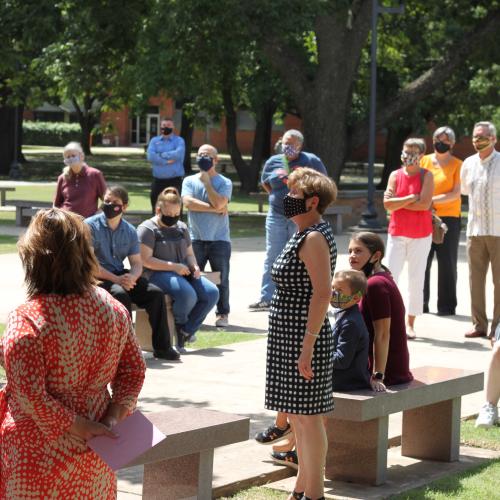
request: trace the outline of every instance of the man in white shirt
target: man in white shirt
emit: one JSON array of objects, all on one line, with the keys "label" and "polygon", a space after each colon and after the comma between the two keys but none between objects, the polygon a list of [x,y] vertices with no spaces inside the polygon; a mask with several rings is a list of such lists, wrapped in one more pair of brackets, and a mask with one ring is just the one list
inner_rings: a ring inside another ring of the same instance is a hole
[{"label": "man in white shirt", "polygon": [[491,263],[494,286],[494,308],[490,336],[494,334],[496,327],[500,320],[500,153],[494,149],[497,140],[496,127],[490,122],[485,121],[474,124],[472,142],[477,154],[469,157],[463,163],[461,173],[461,193],[468,196],[469,204],[467,231],[467,249],[469,268],[469,275],[471,298],[471,312],[473,329],[465,334],[466,338],[486,337],[488,330],[488,321],[486,313],[485,294],[485,284],[488,268]]}]

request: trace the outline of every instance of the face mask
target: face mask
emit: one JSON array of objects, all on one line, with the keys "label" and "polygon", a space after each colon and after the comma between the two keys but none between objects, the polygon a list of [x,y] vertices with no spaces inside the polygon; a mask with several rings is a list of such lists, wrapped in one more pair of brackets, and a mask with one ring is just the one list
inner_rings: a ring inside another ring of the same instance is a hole
[{"label": "face mask", "polygon": [[418,164],[420,154],[418,153],[410,153],[403,151],[401,155],[401,160],[403,165],[406,166],[410,166],[416,164]]},{"label": "face mask", "polygon": [[360,296],[360,292],[350,295],[345,295],[341,292],[337,290],[332,290],[332,296],[331,294],[330,304],[335,308],[340,309],[344,309],[345,305],[349,303],[354,299]]},{"label": "face mask", "polygon": [[486,138],[481,138],[477,140],[473,140],[473,145],[475,150],[479,152],[484,150],[488,148],[489,147],[491,143],[490,139]]},{"label": "face mask", "polygon": [[451,146],[450,145],[440,141],[438,141],[433,144],[433,145],[436,152],[440,153],[444,153],[448,152],[451,148]]},{"label": "face mask", "polygon": [[211,169],[213,165],[213,158],[212,158],[208,156],[197,156],[196,161],[201,171],[207,171]]},{"label": "face mask", "polygon": [[298,155],[299,150],[292,145],[284,145],[282,144],[281,148],[284,155],[289,158],[292,158]]},{"label": "face mask", "polygon": [[362,273],[363,271],[364,273],[367,278],[372,274],[376,262],[370,262],[371,257],[372,259],[373,254],[371,254],[369,259],[361,269]]},{"label": "face mask", "polygon": [[171,134],[173,130],[173,128],[167,127],[162,127],[161,130],[162,134],[167,135]]},{"label": "face mask", "polygon": [[164,225],[168,226],[172,226],[176,224],[179,221],[180,217],[179,215],[175,216],[170,216],[162,214],[161,217],[161,221]]},{"label": "face mask", "polygon": [[308,212],[308,209],[306,207],[306,198],[296,198],[291,196],[287,194],[283,199],[284,214],[286,218],[290,219],[295,216]]},{"label": "face mask", "polygon": [[80,155],[75,155],[77,156],[73,156],[65,158],[64,159],[63,161],[65,165],[70,166],[78,164],[81,162]]},{"label": "face mask", "polygon": [[122,213],[123,211],[123,206],[111,203],[105,203],[101,206],[104,214],[107,219],[112,219],[116,217]]}]

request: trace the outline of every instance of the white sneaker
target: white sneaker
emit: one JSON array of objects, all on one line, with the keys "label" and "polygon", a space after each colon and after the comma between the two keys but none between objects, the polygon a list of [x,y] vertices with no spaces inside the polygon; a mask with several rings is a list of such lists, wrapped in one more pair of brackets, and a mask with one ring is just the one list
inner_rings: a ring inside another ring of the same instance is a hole
[{"label": "white sneaker", "polygon": [[215,326],[224,328],[228,326],[229,325],[228,320],[228,315],[224,314],[220,314],[219,316],[218,314],[215,322]]},{"label": "white sneaker", "polygon": [[494,426],[498,420],[498,410],[496,406],[488,402],[481,407],[479,414],[475,423],[475,427],[486,428],[490,428]]}]

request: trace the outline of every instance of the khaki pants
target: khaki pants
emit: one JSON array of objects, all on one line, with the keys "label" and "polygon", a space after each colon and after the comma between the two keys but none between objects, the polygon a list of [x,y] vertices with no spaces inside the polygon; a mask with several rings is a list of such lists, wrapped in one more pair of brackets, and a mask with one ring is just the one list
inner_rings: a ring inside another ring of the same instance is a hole
[{"label": "khaki pants", "polygon": [[485,286],[485,282],[489,264],[491,263],[494,288],[494,300],[493,321],[491,327],[492,335],[500,319],[500,237],[490,236],[475,236],[468,238],[467,249],[469,268],[469,275],[471,299],[471,313],[473,326],[476,331],[488,333],[488,321],[486,311]]}]

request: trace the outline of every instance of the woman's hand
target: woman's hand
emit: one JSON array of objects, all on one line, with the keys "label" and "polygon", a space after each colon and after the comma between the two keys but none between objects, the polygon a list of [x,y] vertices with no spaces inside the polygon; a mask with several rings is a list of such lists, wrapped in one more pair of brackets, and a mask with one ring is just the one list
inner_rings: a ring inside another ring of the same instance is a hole
[{"label": "woman's hand", "polygon": [[193,269],[192,274],[195,279],[199,279],[201,276],[201,272],[199,267],[197,266],[196,265]]},{"label": "woman's hand", "polygon": [[374,379],[375,378],[370,378],[370,383],[373,391],[378,392],[384,392],[386,391],[386,387],[384,383],[380,380]]},{"label": "woman's hand", "polygon": [[92,421],[79,416],[77,416],[72,426],[70,427],[69,432],[74,435],[86,441],[94,437],[99,436],[106,436],[112,438],[117,438],[118,436],[108,427],[102,423]]},{"label": "woman's hand", "polygon": [[303,347],[300,355],[297,362],[298,364],[299,373],[307,380],[311,380],[314,376],[312,368],[312,360],[314,349],[310,347]]},{"label": "woman's hand", "polygon": [[181,276],[186,276],[191,274],[189,267],[181,263],[177,263],[175,264],[174,265],[174,272],[175,272]]}]

